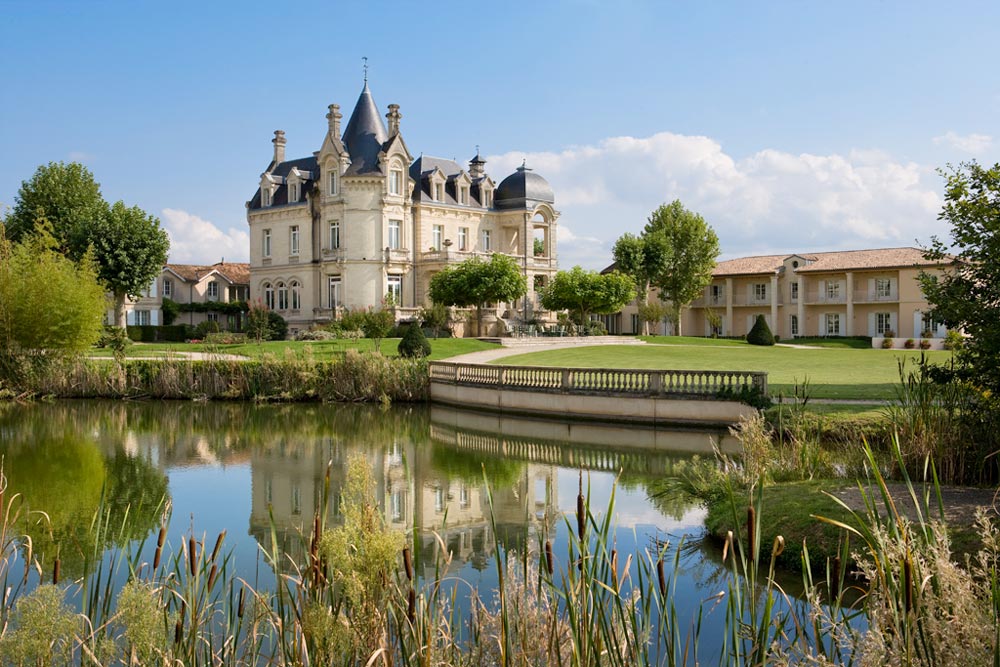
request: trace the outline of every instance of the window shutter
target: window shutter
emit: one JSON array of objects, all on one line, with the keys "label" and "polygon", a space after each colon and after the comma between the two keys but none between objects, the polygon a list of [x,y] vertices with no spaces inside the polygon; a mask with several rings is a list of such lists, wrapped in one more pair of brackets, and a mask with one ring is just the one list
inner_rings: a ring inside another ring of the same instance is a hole
[{"label": "window shutter", "polygon": [[[826,291],[826,281],[822,279],[819,283],[819,291],[817,300],[821,302],[825,302],[827,294]],[[825,323],[823,326],[825,327]]]},{"label": "window shutter", "polygon": [[150,313],[150,324],[154,326],[159,326],[159,310],[153,309]]},{"label": "window shutter", "polygon": [[[922,318],[923,314],[919,311],[914,311],[913,328],[913,333],[912,337],[917,337],[921,335],[922,331]],[[902,336],[902,332],[897,332],[901,336]]]},{"label": "window shutter", "polygon": [[753,315],[746,315],[746,333],[749,333],[753,326],[755,318]]},{"label": "window shutter", "polygon": [[134,326],[136,322],[135,321],[135,312],[132,310],[128,310],[126,313],[126,324]]},{"label": "window shutter", "polygon": [[876,292],[876,281],[873,277],[868,280],[868,300],[871,301],[875,300]]}]

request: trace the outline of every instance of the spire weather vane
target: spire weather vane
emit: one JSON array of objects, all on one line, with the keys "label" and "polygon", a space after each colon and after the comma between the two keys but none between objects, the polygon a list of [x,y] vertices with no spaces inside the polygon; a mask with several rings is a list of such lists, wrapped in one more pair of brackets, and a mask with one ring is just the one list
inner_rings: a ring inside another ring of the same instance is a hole
[{"label": "spire weather vane", "polygon": [[362,59],[364,63],[363,65],[364,77],[364,82],[367,83],[368,69],[368,57],[363,57]]}]

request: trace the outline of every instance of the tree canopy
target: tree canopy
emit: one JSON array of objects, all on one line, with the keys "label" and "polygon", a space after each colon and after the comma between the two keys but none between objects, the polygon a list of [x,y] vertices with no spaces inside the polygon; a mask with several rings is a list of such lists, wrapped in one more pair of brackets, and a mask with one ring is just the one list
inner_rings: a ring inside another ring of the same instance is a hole
[{"label": "tree canopy", "polygon": [[942,173],[946,180],[944,206],[938,218],[950,224],[953,250],[936,236],[925,252],[925,258],[944,263],[957,260],[956,268],[938,275],[925,272],[920,277],[921,286],[932,309],[932,315],[951,329],[964,331],[969,337],[959,354],[959,359],[979,384],[988,388],[995,394],[1000,393],[1000,163],[987,167],[971,162]]},{"label": "tree canopy", "polygon": [[720,251],[718,237],[702,216],[685,208],[678,199],[671,203],[662,205],[651,214],[643,232],[645,243],[655,245],[649,252],[657,256],[655,263],[656,273],[650,276],[650,283],[658,289],[660,298],[670,302],[673,311],[672,319],[675,324],[675,334],[681,335],[680,310],[700,295],[705,287],[711,282],[713,269]]},{"label": "tree canopy", "polygon": [[495,252],[487,262],[479,257],[473,257],[453,267],[446,268],[432,277],[429,292],[432,302],[446,306],[476,307],[480,331],[482,327],[482,310],[486,305],[501,302],[511,302],[523,296],[527,290],[527,281],[516,261],[512,257]]},{"label": "tree canopy", "polygon": [[602,274],[576,266],[568,271],[559,271],[541,294],[541,303],[547,310],[569,310],[577,315],[581,324],[586,324],[589,314],[610,314],[618,311],[635,296],[635,284],[632,278],[618,271]]},{"label": "tree canopy", "polygon": [[[631,277],[636,284],[636,305],[641,309],[646,300],[651,280],[662,273],[668,253],[665,238],[661,235],[643,235],[637,236],[627,232],[617,240],[612,251],[617,270]],[[648,333],[648,325],[652,322],[643,316],[643,333]]]},{"label": "tree canopy", "polygon": [[167,259],[169,240],[158,219],[135,207],[128,207],[120,201],[111,206],[104,200],[92,173],[81,164],[58,162],[40,166],[30,180],[22,182],[13,208],[7,219],[7,237],[16,242],[32,232],[37,222],[46,220],[55,247],[71,259],[79,261],[90,252],[101,282],[115,297],[115,324],[125,327],[124,303],[126,297],[138,297],[160,272]]},{"label": "tree canopy", "polygon": [[89,347],[98,339],[106,306],[105,291],[98,281],[96,267],[88,253],[78,262],[74,262],[56,250],[57,241],[52,236],[50,226],[42,220],[34,232],[22,236],[19,242],[11,243],[4,235],[0,224],[0,349],[7,353],[30,350],[77,352]]}]

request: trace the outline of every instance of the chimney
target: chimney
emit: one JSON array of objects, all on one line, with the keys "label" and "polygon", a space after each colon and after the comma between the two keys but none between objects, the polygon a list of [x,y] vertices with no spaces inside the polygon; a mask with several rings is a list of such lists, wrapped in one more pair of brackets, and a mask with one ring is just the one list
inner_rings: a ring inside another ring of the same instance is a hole
[{"label": "chimney", "polygon": [[329,111],[326,117],[328,120],[330,134],[335,138],[340,138],[341,134],[340,123],[342,116],[340,112],[340,106],[337,104],[332,104],[328,106]]},{"label": "chimney", "polygon": [[474,180],[478,178],[482,178],[485,174],[484,166],[487,162],[481,159],[477,148],[477,154],[469,163],[470,168],[469,171],[470,178]]},{"label": "chimney", "polygon": [[275,165],[285,161],[285,151],[286,141],[283,130],[276,130],[274,133],[274,138],[272,142],[274,145],[274,158]]},{"label": "chimney", "polygon": [[388,107],[389,111],[386,115],[388,122],[388,133],[390,137],[399,133],[399,127],[401,116],[399,112],[399,104],[390,104]]}]

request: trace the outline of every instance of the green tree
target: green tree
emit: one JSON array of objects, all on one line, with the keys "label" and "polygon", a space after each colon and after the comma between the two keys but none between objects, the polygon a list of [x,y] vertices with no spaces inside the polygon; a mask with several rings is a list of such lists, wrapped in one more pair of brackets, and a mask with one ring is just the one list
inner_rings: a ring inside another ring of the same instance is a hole
[{"label": "green tree", "polygon": [[510,256],[494,253],[487,262],[477,256],[452,267],[447,268],[432,277],[429,290],[431,300],[435,303],[447,306],[468,307],[476,307],[478,332],[482,332],[483,309],[489,304],[515,301],[527,292],[527,281],[516,261]]},{"label": "green tree", "polygon": [[403,357],[414,358],[418,358],[427,357],[431,352],[431,346],[425,336],[419,323],[414,322],[407,327],[398,346],[399,355]]},{"label": "green tree", "polygon": [[395,317],[393,311],[388,308],[377,309],[370,309],[366,312],[362,321],[361,327],[365,337],[373,340],[374,348],[376,352],[380,353],[381,342],[389,333],[395,323]]},{"label": "green tree", "polygon": [[538,256],[545,256],[545,248],[544,241],[540,238],[533,238],[533,255],[537,257]]},{"label": "green tree", "polygon": [[988,168],[971,161],[941,174],[946,178],[944,206],[938,218],[951,224],[951,248],[936,236],[925,252],[925,258],[944,264],[957,260],[955,268],[939,275],[923,272],[920,277],[920,284],[932,308],[931,315],[951,329],[964,331],[969,337],[957,356],[967,373],[980,385],[990,389],[994,395],[1000,394],[1000,162]]},{"label": "green tree", "polygon": [[662,205],[650,215],[642,236],[649,242],[657,243],[664,253],[656,274],[650,277],[650,283],[658,289],[660,298],[671,303],[676,335],[682,335],[680,310],[700,295],[705,287],[711,282],[713,269],[720,251],[718,237],[702,216],[686,209],[678,199],[671,203]]},{"label": "green tree", "polygon": [[112,206],[106,214],[86,226],[87,242],[93,249],[101,280],[114,295],[115,326],[125,327],[125,297],[138,298],[159,274],[166,262],[169,248],[169,240],[156,217],[147,214],[138,207],[127,207],[120,200]]},{"label": "green tree", "polygon": [[98,281],[95,267],[89,253],[77,264],[56,250],[56,242],[47,223],[42,221],[34,233],[22,237],[19,243],[11,243],[0,228],[0,355],[7,356],[44,351],[79,352],[94,344],[101,335],[101,327],[106,305],[105,291]]},{"label": "green tree", "polygon": [[245,330],[248,335],[256,340],[258,345],[271,338],[273,332],[271,327],[270,312],[262,302],[258,299],[255,303],[250,301],[245,323]]},{"label": "green tree", "polygon": [[631,277],[617,271],[602,274],[576,266],[569,271],[558,271],[550,284],[542,293],[541,300],[543,307],[549,310],[571,310],[579,316],[579,323],[586,324],[589,314],[610,314],[618,311],[635,296],[635,284]]},{"label": "green tree", "polygon": [[648,301],[641,301],[638,307],[638,313],[641,320],[646,326],[644,331],[647,335],[650,329],[657,324],[664,321],[672,315],[671,310],[660,300]]},{"label": "green tree", "polygon": [[746,336],[747,343],[760,346],[773,346],[775,342],[774,336],[769,327],[763,314],[758,314],[753,326]]},{"label": "green tree", "polygon": [[[636,303],[638,308],[646,301],[651,279],[662,273],[668,254],[665,237],[661,235],[647,235],[637,236],[627,232],[617,240],[612,251],[617,270],[631,277],[636,285]],[[649,325],[664,318],[661,317],[653,321],[643,318],[643,334],[649,334]]]},{"label": "green tree", "polygon": [[101,194],[99,185],[90,171],[79,163],[53,162],[39,167],[31,179],[23,182],[16,197],[14,206],[6,221],[6,234],[11,241],[19,241],[33,232],[37,221],[45,218],[51,225],[51,233],[59,250],[78,261],[86,251],[90,236],[86,232],[88,226],[102,217],[108,208]]}]

